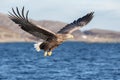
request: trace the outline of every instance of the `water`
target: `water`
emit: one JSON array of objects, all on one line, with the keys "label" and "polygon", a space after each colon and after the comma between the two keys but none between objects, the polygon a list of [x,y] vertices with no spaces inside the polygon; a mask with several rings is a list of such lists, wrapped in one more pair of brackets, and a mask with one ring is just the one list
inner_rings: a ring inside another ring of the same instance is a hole
[{"label": "water", "polygon": [[71,42],[66,42],[61,45],[53,51],[53,55],[50,57],[44,57],[43,55],[43,51],[39,53],[35,51],[35,50],[33,47],[33,43],[1,43],[0,46],[0,80],[120,80],[120,43],[102,43],[104,44],[96,43],[89,43]]}]

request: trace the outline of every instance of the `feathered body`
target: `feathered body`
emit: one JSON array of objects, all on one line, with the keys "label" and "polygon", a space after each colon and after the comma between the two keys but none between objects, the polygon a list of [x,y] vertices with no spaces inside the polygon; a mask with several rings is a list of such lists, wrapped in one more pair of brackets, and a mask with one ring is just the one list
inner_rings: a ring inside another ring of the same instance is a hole
[{"label": "feathered body", "polygon": [[93,14],[94,12],[89,13],[81,18],[80,18],[69,24],[68,24],[56,33],[53,32],[44,28],[34,24],[28,20],[28,12],[29,12],[28,10],[25,17],[24,11],[24,7],[23,7],[21,15],[17,7],[16,8],[16,13],[15,10],[12,8],[13,13],[10,13],[9,11],[9,16],[11,20],[17,24],[19,24],[19,25],[21,28],[22,29],[27,32],[31,34],[36,37],[44,40],[44,42],[40,42],[34,45],[37,51],[40,51],[41,49],[45,51],[44,56],[48,56],[46,55],[50,56],[52,54],[52,50],[58,46],[63,42],[67,40],[68,39],[74,38],[74,37],[71,33],[89,23],[93,17]]}]

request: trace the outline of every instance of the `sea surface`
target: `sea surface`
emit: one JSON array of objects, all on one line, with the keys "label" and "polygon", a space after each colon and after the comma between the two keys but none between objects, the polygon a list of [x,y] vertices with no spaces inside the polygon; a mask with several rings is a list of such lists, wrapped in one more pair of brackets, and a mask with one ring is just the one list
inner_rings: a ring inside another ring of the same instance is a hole
[{"label": "sea surface", "polygon": [[120,43],[91,43],[73,42],[65,42],[53,51],[53,55],[49,57],[44,57],[43,55],[43,51],[37,53],[33,46],[34,43],[1,43],[0,46],[0,80],[120,80]]}]

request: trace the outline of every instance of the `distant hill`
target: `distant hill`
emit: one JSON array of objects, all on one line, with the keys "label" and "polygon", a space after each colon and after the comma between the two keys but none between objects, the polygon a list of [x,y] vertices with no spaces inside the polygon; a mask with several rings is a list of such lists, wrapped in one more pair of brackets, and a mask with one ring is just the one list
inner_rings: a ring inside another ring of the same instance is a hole
[{"label": "distant hill", "polygon": [[110,30],[96,29],[92,29],[90,30],[84,31],[84,34],[94,36],[102,37],[107,38],[105,37],[112,38],[120,38],[120,32],[110,31]]},{"label": "distant hill", "polygon": [[105,42],[103,41],[108,42],[120,42],[120,32],[113,31],[100,29],[90,29],[92,30],[87,30],[83,32],[85,34],[83,35],[94,37],[93,40],[95,40],[95,42]]},{"label": "distant hill", "polygon": [[[25,42],[29,41],[27,42],[32,41],[38,41],[38,39],[29,34],[24,31],[20,29],[21,28],[17,26],[19,25],[17,25],[10,20],[7,15],[3,14],[0,13],[0,42],[18,42],[25,41]],[[82,32],[80,31],[76,31],[72,34],[75,36],[75,39],[71,41],[79,41],[94,42],[120,42],[120,32],[111,31],[107,30],[97,29],[90,29],[92,30],[87,30]],[[48,21],[50,20],[39,21],[31,20],[32,22],[41,26],[45,28],[47,28],[54,32],[56,32],[65,26],[67,23],[56,21]]]}]

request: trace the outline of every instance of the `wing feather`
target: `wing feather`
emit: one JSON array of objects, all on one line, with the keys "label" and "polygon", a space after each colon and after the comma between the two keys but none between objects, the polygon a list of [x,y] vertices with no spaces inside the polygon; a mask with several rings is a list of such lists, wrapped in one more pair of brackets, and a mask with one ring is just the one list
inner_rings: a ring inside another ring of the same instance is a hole
[{"label": "wing feather", "polygon": [[90,12],[92,13],[89,13],[81,18],[80,18],[77,20],[76,20],[73,22],[69,24],[68,24],[59,31],[57,32],[60,33],[70,33],[74,32],[74,31],[79,29],[90,22],[92,20],[94,12]]},{"label": "wing feather", "polygon": [[12,8],[13,13],[10,13],[9,11],[9,18],[14,22],[20,26],[21,28],[22,29],[27,32],[31,34],[36,37],[40,38],[44,40],[47,40],[49,38],[56,38],[56,34],[53,32],[44,28],[40,27],[39,26],[34,24],[28,20],[28,13],[29,11],[26,12],[26,16],[25,17],[24,10],[24,6],[22,9],[21,15],[17,7],[16,8],[16,13],[15,10]]}]

